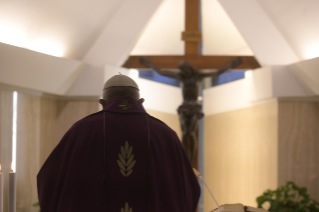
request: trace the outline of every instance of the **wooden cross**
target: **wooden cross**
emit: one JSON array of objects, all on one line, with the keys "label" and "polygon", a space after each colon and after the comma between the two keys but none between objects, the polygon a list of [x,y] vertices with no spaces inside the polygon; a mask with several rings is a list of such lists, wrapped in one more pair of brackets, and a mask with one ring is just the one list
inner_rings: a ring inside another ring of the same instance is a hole
[{"label": "wooden cross", "polygon": [[[145,66],[140,62],[144,60],[141,58],[147,58],[158,70],[163,69],[176,69],[182,61],[187,61],[193,68],[197,70],[206,69],[214,69],[221,70],[231,64],[234,59],[240,57],[241,61],[240,65],[236,66],[236,69],[255,69],[261,67],[257,61],[254,56],[204,56],[200,55],[200,44],[202,40],[202,35],[199,29],[199,12],[200,0],[185,0],[185,30],[182,34],[182,38],[185,42],[185,54],[182,56],[152,56],[146,55],[130,56],[124,64],[123,67],[129,68],[140,69],[149,69],[150,66]],[[198,167],[198,151],[196,151],[193,163],[193,167],[197,169]],[[198,142],[197,141],[195,149],[197,149]]]},{"label": "wooden cross", "polygon": [[[162,69],[176,69],[181,61],[186,61],[191,64],[194,68],[198,70],[203,69],[220,69],[224,67],[228,64],[234,59],[239,56],[204,56],[200,55],[200,44],[202,40],[202,34],[199,30],[199,12],[200,0],[185,0],[185,32],[182,32],[182,38],[185,42],[185,55],[178,56],[174,56],[166,55],[160,56],[142,55],[130,56],[124,64],[123,67],[129,68],[140,69],[150,69],[140,63],[140,58],[144,57],[150,59],[154,65]],[[254,56],[240,56],[243,62],[235,68],[238,69],[255,69],[261,67],[257,61]]]}]

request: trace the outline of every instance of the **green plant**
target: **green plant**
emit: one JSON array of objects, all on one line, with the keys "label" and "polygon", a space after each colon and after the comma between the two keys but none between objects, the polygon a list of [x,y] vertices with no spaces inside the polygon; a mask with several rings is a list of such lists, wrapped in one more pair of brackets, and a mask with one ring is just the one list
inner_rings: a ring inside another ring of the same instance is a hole
[{"label": "green plant", "polygon": [[269,202],[270,207],[267,211],[285,212],[319,212],[319,203],[311,198],[307,192],[307,188],[297,187],[295,183],[291,182],[287,182],[287,184],[281,187],[276,190],[268,190],[256,199],[256,200],[260,209],[265,202]]}]

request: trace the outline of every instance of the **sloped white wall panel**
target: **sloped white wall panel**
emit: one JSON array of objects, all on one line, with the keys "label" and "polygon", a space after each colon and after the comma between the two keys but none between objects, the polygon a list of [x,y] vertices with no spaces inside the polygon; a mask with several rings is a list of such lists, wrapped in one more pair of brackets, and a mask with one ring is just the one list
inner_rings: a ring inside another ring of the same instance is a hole
[{"label": "sloped white wall panel", "polygon": [[318,69],[319,65],[319,57],[317,58],[316,58],[300,62],[300,63],[293,64],[289,66],[289,69],[292,70],[300,81],[304,88],[305,89],[307,90],[307,94],[312,96],[317,95],[319,95],[319,73]]},{"label": "sloped white wall panel", "polygon": [[68,96],[101,96],[102,94],[103,87],[104,83],[104,68],[96,67],[88,65],[86,65],[86,66],[83,70],[79,76],[77,80],[72,87],[67,93]]},{"label": "sloped white wall panel", "polygon": [[61,95],[65,95],[75,82],[83,67],[81,62],[52,56],[17,47],[6,44],[0,43],[0,82],[7,84],[44,92]]}]

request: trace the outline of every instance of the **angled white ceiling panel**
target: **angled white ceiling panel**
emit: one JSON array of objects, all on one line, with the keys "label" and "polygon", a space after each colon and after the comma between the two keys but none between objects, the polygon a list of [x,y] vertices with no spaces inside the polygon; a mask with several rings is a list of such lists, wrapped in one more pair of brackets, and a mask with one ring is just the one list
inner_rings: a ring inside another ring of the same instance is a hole
[{"label": "angled white ceiling panel", "polygon": [[149,21],[147,25],[136,44],[131,53],[133,55],[168,55],[166,54],[175,55],[184,55],[184,44],[181,38],[181,32],[184,31],[184,16],[185,0],[164,0],[152,17]]},{"label": "angled white ceiling panel", "polygon": [[229,0],[219,0],[219,1],[242,35],[255,55],[258,60],[262,66],[281,65],[286,65],[294,63],[300,61],[300,59],[294,51],[288,42],[285,38],[277,28],[276,26],[256,0],[243,0],[239,1]]},{"label": "angled white ceiling panel", "polygon": [[7,1],[0,1],[0,42],[9,44],[46,53],[52,55],[78,60],[82,58],[110,20],[114,13],[124,0],[79,0],[75,1],[71,0],[43,1],[30,0],[26,1],[13,0]]},{"label": "angled white ceiling panel", "polygon": [[217,0],[202,0],[202,21],[203,43],[203,54],[206,55],[253,55],[253,53],[248,45],[229,17],[220,4]]},{"label": "angled white ceiling panel", "polygon": [[304,60],[319,57],[319,29],[318,25],[319,19],[319,1],[315,0],[258,0],[259,4],[260,4],[276,26],[281,32],[285,38],[287,40],[298,56]]},{"label": "angled white ceiling panel", "polygon": [[90,49],[84,58],[84,62],[94,65],[99,66],[103,66],[107,64],[117,66],[121,66],[128,56],[135,44],[143,29],[150,18],[162,0],[125,0],[121,5],[94,44]]}]

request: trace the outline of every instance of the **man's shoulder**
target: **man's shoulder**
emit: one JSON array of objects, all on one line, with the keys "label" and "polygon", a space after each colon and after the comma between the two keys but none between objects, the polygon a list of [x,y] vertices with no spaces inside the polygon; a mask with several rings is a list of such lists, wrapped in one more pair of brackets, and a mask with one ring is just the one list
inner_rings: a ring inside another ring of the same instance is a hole
[{"label": "man's shoulder", "polygon": [[102,120],[103,115],[103,111],[99,111],[99,112],[94,113],[87,116],[74,123],[73,127],[76,127],[85,125],[92,126],[92,124],[96,123],[98,121]]},{"label": "man's shoulder", "polygon": [[148,115],[150,119],[150,123],[153,124],[160,126],[164,128],[169,128],[170,129],[167,124],[162,121],[159,119],[152,116],[148,114]]},{"label": "man's shoulder", "polygon": [[148,114],[149,118],[156,123],[165,125],[166,126],[167,126],[164,122],[159,119],[156,118]]},{"label": "man's shoulder", "polygon": [[176,135],[176,132],[172,129],[165,123],[159,119],[156,118],[150,115],[148,115],[150,118],[150,123],[151,127],[153,125],[155,129],[159,130],[160,129],[171,134]]}]

